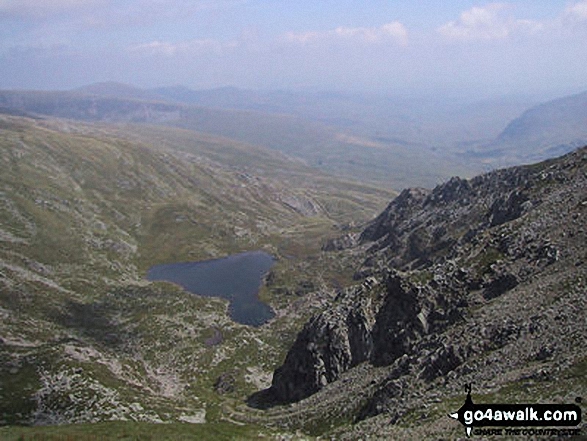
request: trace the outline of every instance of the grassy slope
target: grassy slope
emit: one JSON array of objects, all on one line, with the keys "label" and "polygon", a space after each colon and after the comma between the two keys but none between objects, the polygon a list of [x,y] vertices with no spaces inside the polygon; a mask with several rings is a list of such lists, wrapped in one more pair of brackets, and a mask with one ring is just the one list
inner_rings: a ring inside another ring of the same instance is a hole
[{"label": "grassy slope", "polygon": [[414,144],[408,145],[385,139],[376,142],[358,133],[291,115],[244,110],[233,110],[201,107],[161,101],[149,101],[109,96],[103,97],[71,92],[0,91],[0,106],[46,115],[89,121],[130,122],[165,125],[204,132],[270,148],[304,160],[309,164],[330,173],[397,190],[413,186],[431,187],[454,175],[470,175],[471,171],[454,160],[434,153],[429,149]]},{"label": "grassy slope", "polygon": [[[36,421],[85,423],[113,418],[147,422],[171,422],[204,414],[210,426],[199,426],[201,431],[214,431],[214,423],[242,430],[229,422],[230,409],[267,380],[267,375],[278,364],[293,336],[293,328],[318,304],[311,299],[299,299],[268,290],[263,295],[284,313],[271,324],[256,330],[230,322],[225,313],[226,304],[220,300],[197,298],[165,284],[148,284],[141,280],[145,270],[153,263],[214,257],[247,249],[266,249],[280,259],[276,266],[276,287],[309,279],[317,286],[337,277],[345,269],[333,254],[313,257],[314,268],[303,262],[303,258],[317,253],[324,238],[337,233],[337,225],[345,217],[361,223],[383,207],[390,193],[316,174],[313,170],[273,152],[186,131],[153,127],[109,127],[0,116],[0,301],[1,329],[0,354],[0,420],[9,424],[30,422],[33,411]],[[213,390],[214,380],[226,372],[234,379],[234,390],[222,396]],[[217,346],[205,343],[219,329],[224,341]],[[258,429],[242,428],[243,436]]]},{"label": "grassy slope", "polygon": [[126,422],[108,422],[110,423],[89,424],[35,428],[0,427],[0,439],[7,440],[23,440],[30,439],[34,440],[55,441],[67,440],[92,441],[105,439],[128,440],[224,440],[229,441],[247,439],[269,439],[277,436],[276,432],[254,426],[239,426],[228,423],[215,423],[200,425],[182,423],[166,425],[148,423]]}]

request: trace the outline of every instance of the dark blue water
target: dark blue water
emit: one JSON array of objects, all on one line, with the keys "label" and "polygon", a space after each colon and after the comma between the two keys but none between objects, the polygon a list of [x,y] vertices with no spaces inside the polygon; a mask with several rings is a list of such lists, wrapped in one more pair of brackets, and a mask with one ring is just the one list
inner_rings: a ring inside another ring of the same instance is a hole
[{"label": "dark blue water", "polygon": [[232,255],[224,258],[206,261],[165,264],[153,266],[146,275],[149,281],[168,281],[179,285],[191,293],[211,297],[219,297],[229,300],[229,314],[234,321],[251,326],[260,326],[275,316],[271,307],[258,299],[258,293],[263,277],[269,270],[274,262],[272,256],[263,252],[257,251]]}]

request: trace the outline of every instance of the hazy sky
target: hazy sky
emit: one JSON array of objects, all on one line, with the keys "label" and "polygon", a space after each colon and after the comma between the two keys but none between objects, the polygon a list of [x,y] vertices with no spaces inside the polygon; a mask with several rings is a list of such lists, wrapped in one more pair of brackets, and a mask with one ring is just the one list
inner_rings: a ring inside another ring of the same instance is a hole
[{"label": "hazy sky", "polygon": [[0,0],[0,88],[66,89],[100,81],[120,81],[144,87],[181,84],[198,89],[229,85],[259,89],[313,89],[375,91],[393,94],[416,93],[433,94],[442,93],[479,95],[548,93],[556,95],[587,90],[587,1],[529,0],[494,3],[460,0],[451,1],[315,0],[276,1],[264,0]]}]

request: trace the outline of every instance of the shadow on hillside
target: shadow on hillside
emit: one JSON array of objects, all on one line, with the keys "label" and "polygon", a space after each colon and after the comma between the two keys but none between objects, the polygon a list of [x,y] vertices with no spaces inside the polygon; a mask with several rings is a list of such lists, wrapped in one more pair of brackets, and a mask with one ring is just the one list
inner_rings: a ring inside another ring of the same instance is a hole
[{"label": "shadow on hillside", "polygon": [[62,311],[55,318],[58,323],[63,326],[79,332],[82,336],[90,338],[100,344],[111,347],[117,347],[121,346],[124,340],[118,331],[119,327],[113,318],[115,312],[111,306],[100,303],[91,303],[85,304],[70,300],[66,304]]},{"label": "shadow on hillside", "polygon": [[273,388],[269,388],[254,393],[248,397],[247,396],[246,402],[248,406],[253,408],[265,410],[278,405],[287,403],[279,401],[274,392]]}]

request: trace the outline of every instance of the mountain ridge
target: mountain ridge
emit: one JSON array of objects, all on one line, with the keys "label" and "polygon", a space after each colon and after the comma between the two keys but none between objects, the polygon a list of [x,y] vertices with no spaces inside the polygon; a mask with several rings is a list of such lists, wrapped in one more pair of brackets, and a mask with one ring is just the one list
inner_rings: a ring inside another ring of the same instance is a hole
[{"label": "mountain ridge", "polygon": [[487,170],[487,166],[494,168],[531,163],[559,156],[587,143],[587,91],[540,102],[532,100],[499,99],[470,103],[447,100],[417,99],[413,102],[399,97],[367,96],[339,93],[312,93],[277,91],[255,91],[231,87],[197,91],[183,87],[146,89],[144,93],[154,93],[185,104],[237,110],[253,110],[273,114],[287,114],[335,127],[369,140],[400,145],[431,154],[437,149],[450,156],[455,163],[461,161],[463,154],[478,172]]},{"label": "mountain ridge", "polygon": [[[445,404],[460,391],[463,383],[474,383],[478,394],[493,393],[502,402],[533,402],[562,396],[565,403],[585,393],[585,371],[578,378],[575,373],[585,362],[587,354],[579,342],[585,333],[587,273],[585,247],[587,237],[581,221],[587,202],[587,146],[560,158],[529,166],[499,170],[468,180],[455,178],[431,190],[405,189],[380,215],[343,247],[363,261],[354,276],[359,283],[341,292],[331,306],[311,318],[301,330],[281,366],[275,370],[271,387],[249,397],[250,406],[262,408],[276,418],[295,415],[310,427],[325,427],[330,420],[347,421],[343,429],[323,432],[341,439],[405,437],[411,428],[413,438],[447,436],[437,430],[450,410]],[[524,382],[525,389],[515,386]]]},{"label": "mountain ridge", "polygon": [[587,143],[587,91],[545,102],[530,108],[509,123],[499,135],[490,143],[477,150],[476,154],[497,166],[511,165],[536,162],[565,154]]}]

